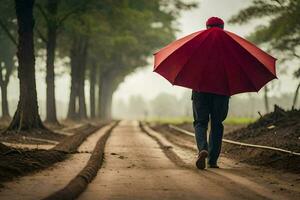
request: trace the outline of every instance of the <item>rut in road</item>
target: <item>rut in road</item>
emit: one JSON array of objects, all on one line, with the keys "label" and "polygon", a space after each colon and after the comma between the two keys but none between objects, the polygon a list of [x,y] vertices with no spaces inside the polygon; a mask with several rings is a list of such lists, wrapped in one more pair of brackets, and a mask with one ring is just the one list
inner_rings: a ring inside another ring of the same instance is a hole
[{"label": "rut in road", "polygon": [[[0,189],[0,199],[11,200],[35,200],[44,198],[64,187],[83,169],[92,154],[86,153],[82,153],[80,154],[72,154],[67,160],[57,163],[50,167],[46,169],[36,173],[26,176],[22,177],[11,182],[8,182],[3,185],[6,187]],[[84,152],[92,152],[99,138],[107,132],[112,125],[106,125],[99,130],[92,134],[79,146],[78,150]]]},{"label": "rut in road", "polygon": [[168,159],[156,141],[143,132],[140,128],[138,122],[126,121],[122,121],[113,131],[107,142],[105,150],[105,161],[96,178],[91,182],[86,190],[79,198],[83,200],[94,199],[120,199],[124,200],[141,199],[226,199],[269,199],[265,197],[233,182],[225,178],[220,182],[220,178],[216,178],[217,174],[215,174],[203,171],[201,172],[178,166]]},{"label": "rut in road", "polygon": [[[163,134],[155,131],[146,125],[141,123],[140,126],[143,131],[157,142],[167,157],[178,166],[190,169],[196,171],[206,178],[211,180],[230,191],[235,187],[227,183],[236,183],[238,188],[244,187],[252,191],[250,194],[255,193],[259,194],[264,197],[271,199],[300,199],[300,192],[297,188],[297,180],[291,181],[296,178],[294,174],[286,174],[284,179],[280,178],[279,180],[272,172],[258,171],[250,166],[240,163],[237,165],[236,161],[226,158],[222,153],[219,162],[221,165],[221,169],[208,169],[204,171],[200,170],[200,171],[195,168],[195,164],[197,152],[195,142],[195,140],[192,145],[190,140],[186,141],[184,138],[176,137],[172,138],[176,135],[170,135],[171,137],[167,137]],[[274,172],[276,173],[280,173],[282,176],[282,172]],[[277,183],[274,186],[273,183]],[[233,192],[237,192],[234,189]]]}]

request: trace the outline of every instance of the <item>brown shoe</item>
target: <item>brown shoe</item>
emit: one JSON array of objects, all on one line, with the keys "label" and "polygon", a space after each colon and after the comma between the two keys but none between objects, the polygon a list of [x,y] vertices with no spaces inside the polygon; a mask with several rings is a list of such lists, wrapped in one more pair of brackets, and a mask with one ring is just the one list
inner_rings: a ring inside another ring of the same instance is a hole
[{"label": "brown shoe", "polygon": [[204,150],[203,150],[198,154],[198,158],[196,162],[196,167],[199,169],[203,169],[201,170],[205,169],[206,165],[206,158],[208,155],[208,151]]}]

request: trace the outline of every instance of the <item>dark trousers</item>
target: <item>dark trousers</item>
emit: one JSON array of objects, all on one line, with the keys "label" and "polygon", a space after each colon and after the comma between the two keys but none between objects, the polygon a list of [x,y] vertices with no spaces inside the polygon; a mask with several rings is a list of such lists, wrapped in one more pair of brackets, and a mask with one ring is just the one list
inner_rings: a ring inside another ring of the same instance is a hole
[{"label": "dark trousers", "polygon": [[[193,123],[195,131],[195,136],[199,152],[202,150],[208,150],[209,154],[208,159],[208,163],[212,165],[216,164],[220,153],[224,128],[222,122],[226,119],[228,112],[229,97],[227,96],[220,95],[209,93],[197,92],[193,91],[192,95],[193,105],[193,109],[194,123]],[[210,117],[211,126],[209,138],[209,144],[207,141],[207,132],[209,119]]]}]

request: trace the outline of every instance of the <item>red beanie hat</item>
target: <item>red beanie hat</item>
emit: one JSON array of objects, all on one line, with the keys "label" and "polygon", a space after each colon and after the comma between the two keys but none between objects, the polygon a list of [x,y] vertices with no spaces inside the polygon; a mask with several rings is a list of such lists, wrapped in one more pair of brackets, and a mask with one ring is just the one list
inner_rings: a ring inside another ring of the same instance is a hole
[{"label": "red beanie hat", "polygon": [[220,25],[224,25],[224,21],[220,18],[216,17],[212,17],[208,19],[206,23],[206,26],[211,26]]}]

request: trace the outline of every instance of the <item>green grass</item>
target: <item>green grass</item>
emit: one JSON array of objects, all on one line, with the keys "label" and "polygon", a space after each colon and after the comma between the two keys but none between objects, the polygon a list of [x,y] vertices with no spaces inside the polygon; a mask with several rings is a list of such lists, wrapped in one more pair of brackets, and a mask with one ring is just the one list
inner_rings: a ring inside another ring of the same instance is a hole
[{"label": "green grass", "polygon": [[256,122],[256,118],[239,117],[238,117],[231,117],[227,118],[224,122],[225,124],[230,125],[246,125],[254,122],[255,120]]},{"label": "green grass", "polygon": [[154,118],[149,118],[144,121],[146,121],[150,123],[167,124],[173,124],[173,125],[185,123],[191,123],[193,122],[193,118],[187,117],[173,117],[175,118],[169,117],[161,117],[163,118],[156,117],[152,117]]},{"label": "green grass", "polygon": [[[193,122],[193,118],[189,117],[173,117],[175,118],[169,117],[164,117],[160,118],[156,117],[158,118],[149,118],[144,121],[146,121],[150,123],[167,124],[171,124],[176,125],[184,123],[191,123]],[[255,118],[239,117],[228,117],[224,122],[224,124],[231,125],[246,125],[251,123],[255,121],[256,120]]]}]

